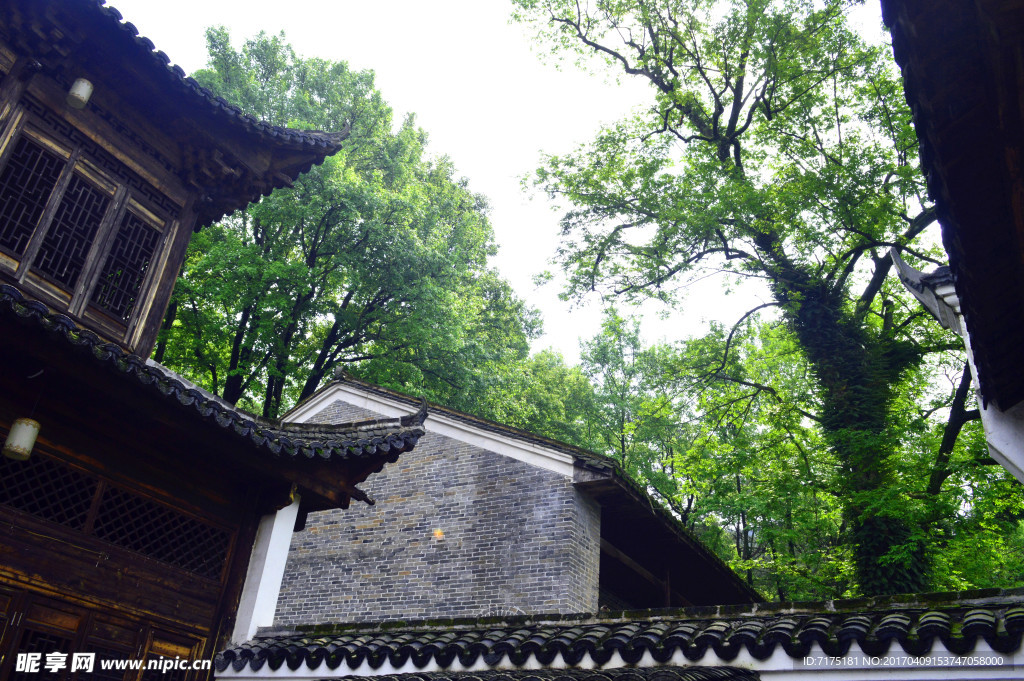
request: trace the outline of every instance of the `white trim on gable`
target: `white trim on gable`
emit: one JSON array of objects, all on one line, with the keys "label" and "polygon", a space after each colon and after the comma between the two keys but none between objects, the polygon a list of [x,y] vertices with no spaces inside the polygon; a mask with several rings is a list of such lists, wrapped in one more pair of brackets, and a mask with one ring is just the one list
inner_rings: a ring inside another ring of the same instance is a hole
[{"label": "white trim on gable", "polygon": [[[572,478],[575,458],[570,454],[477,426],[444,413],[429,410],[425,427],[428,434],[435,433],[503,455],[543,469]],[[395,418],[415,413],[419,406],[361,389],[356,385],[341,382],[330,385],[293,409],[288,415],[289,422],[307,423],[337,400],[388,418]]]}]

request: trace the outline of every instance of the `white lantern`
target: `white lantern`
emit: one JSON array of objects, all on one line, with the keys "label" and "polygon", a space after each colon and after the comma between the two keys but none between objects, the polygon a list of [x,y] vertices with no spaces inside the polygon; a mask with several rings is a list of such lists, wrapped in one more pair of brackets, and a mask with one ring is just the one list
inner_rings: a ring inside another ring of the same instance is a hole
[{"label": "white lantern", "polygon": [[67,95],[66,101],[69,106],[75,109],[84,109],[88,102],[93,91],[93,85],[89,80],[82,78],[78,78],[73,83]]},{"label": "white lantern", "polygon": [[14,460],[23,461],[29,458],[40,429],[40,423],[30,418],[18,418],[12,425],[3,448],[3,455]]}]

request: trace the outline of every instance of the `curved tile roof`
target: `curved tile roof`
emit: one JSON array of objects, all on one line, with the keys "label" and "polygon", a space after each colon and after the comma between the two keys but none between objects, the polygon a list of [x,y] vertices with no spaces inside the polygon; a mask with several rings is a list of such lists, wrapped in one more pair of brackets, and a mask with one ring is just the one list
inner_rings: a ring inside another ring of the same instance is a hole
[{"label": "curved tile roof", "polygon": [[181,67],[170,62],[170,58],[162,51],[158,50],[150,39],[140,35],[138,30],[132,23],[125,21],[123,16],[116,8],[106,5],[106,0],[81,0],[109,22],[110,27],[124,36],[124,40],[133,44],[143,57],[151,62],[151,69],[154,74],[163,74],[173,86],[187,91],[187,95],[203,105],[214,115],[242,128],[251,133],[281,142],[327,150],[332,153],[340,149],[340,142],[345,133],[328,133],[316,131],[298,130],[275,126],[259,120],[201,86],[192,78],[187,76]]},{"label": "curved tile roof", "polygon": [[942,236],[969,333],[980,392],[985,406],[994,401],[1002,411],[1024,401],[1024,368],[1019,361],[1019,349],[1024,343],[1024,245],[1021,235],[1024,224],[1019,188],[1024,179],[1019,160],[1024,145],[1019,134],[1024,118],[1019,98],[1024,70],[1019,56],[1024,44],[1019,1],[1008,0],[881,0],[882,19],[891,32],[894,57],[902,72],[906,100],[910,106],[920,148],[921,166],[942,227]]},{"label": "curved tile roof", "polygon": [[19,319],[36,325],[67,344],[69,348],[91,356],[93,360],[157,393],[178,406],[194,413],[200,418],[275,456],[295,460],[350,460],[382,457],[390,458],[412,449],[424,432],[423,424],[426,417],[426,403],[416,413],[402,418],[373,420],[330,426],[281,423],[251,415],[199,388],[167,369],[127,352],[118,345],[103,341],[96,333],[80,327],[68,316],[52,311],[43,303],[27,298],[14,286],[0,284],[0,315]]},{"label": "curved tile roof", "polygon": [[[482,431],[489,432],[570,455],[577,461],[597,470],[606,471],[617,470],[618,465],[615,460],[597,453],[563,442],[454,409],[440,404],[430,403],[430,409],[433,414],[450,418]],[[364,381],[349,374],[340,368],[335,371],[334,381],[321,387],[315,394],[292,409],[297,410],[304,404],[314,400],[322,393],[329,392],[334,384],[345,384],[367,393],[408,405],[418,404],[420,399],[389,388]]]},{"label": "curved tile roof", "polygon": [[602,666],[618,654],[626,664],[637,664],[648,652],[656,663],[668,663],[680,653],[689,661],[698,661],[710,650],[728,662],[745,650],[755,659],[764,660],[780,649],[793,658],[806,657],[817,643],[828,656],[845,656],[855,642],[867,655],[885,655],[895,641],[910,655],[926,654],[937,640],[955,654],[969,653],[981,639],[999,653],[1018,651],[1024,631],[1024,589],[862,599],[808,604],[773,604],[752,607],[732,606],[624,613],[613,616],[561,616],[337,626],[265,635],[218,654],[214,664],[220,670],[297,669],[305,663],[312,669],[356,669],[365,663],[373,670],[388,664],[395,669],[421,669],[432,663],[444,669],[456,663],[462,667],[562,663],[575,667],[587,658]]},{"label": "curved tile roof", "polygon": [[[206,194],[195,205],[198,229],[281,187],[289,186],[296,178],[341,149],[352,125],[349,120],[338,133],[291,129],[261,121],[203,87],[175,65],[114,8],[105,5],[105,0],[3,0],[0,4],[0,27],[16,52],[38,56],[48,75],[67,87],[83,65],[97,73],[114,73],[103,89],[112,98],[104,105],[97,96],[89,106],[118,119],[118,126],[135,127],[128,120],[120,120],[123,111],[148,119],[153,128],[171,136],[175,144],[188,141],[180,150],[168,147],[163,163],[173,166]],[[153,151],[154,156],[165,156],[163,151]]]},{"label": "curved tile roof", "polygon": [[602,670],[563,669],[521,670],[489,670],[477,672],[427,672],[381,675],[374,678],[378,681],[756,681],[759,677],[758,673],[751,670],[728,667],[664,667],[660,668],[621,668]]}]

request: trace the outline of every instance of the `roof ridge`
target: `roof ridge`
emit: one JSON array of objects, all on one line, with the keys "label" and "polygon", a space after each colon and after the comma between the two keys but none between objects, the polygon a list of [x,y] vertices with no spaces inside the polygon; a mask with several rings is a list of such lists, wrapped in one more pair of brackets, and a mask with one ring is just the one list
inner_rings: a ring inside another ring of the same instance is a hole
[{"label": "roof ridge", "polygon": [[[388,663],[395,674],[420,670],[429,664],[453,673],[468,670],[594,666],[607,667],[730,663],[746,649],[745,666],[756,665],[778,654],[795,658],[858,655],[862,665],[878,667],[874,656],[892,656],[897,667],[902,654],[916,657],[941,655],[944,647],[951,655],[972,656],[981,640],[998,654],[1016,653],[1024,636],[1024,589],[996,589],[953,593],[966,598],[950,601],[941,593],[850,600],[845,603],[885,608],[867,609],[836,608],[836,600],[817,610],[786,609],[796,604],[779,604],[779,608],[755,606],[755,614],[746,615],[721,607],[625,613],[619,619],[587,619],[588,615],[491,618],[488,624],[478,619],[476,628],[455,626],[456,620],[434,620],[431,627],[416,630],[407,623],[393,623],[393,628],[307,629],[287,632],[264,631],[261,636],[216,655],[216,669],[253,670],[309,667],[317,670],[324,661],[335,674],[319,669],[319,678],[355,673],[364,676]],[[1004,665],[1003,657],[974,661],[963,659],[967,666]],[[920,661],[909,664],[940,666],[960,663]]]},{"label": "roof ridge", "polygon": [[337,151],[347,133],[347,129],[339,132],[326,132],[294,129],[276,125],[260,120],[201,85],[177,64],[172,64],[167,54],[157,49],[154,43],[148,37],[141,35],[137,27],[126,19],[115,7],[107,5],[105,0],[86,0],[87,4],[92,4],[97,10],[120,29],[140,50],[149,55],[155,66],[172,77],[177,84],[193,93],[195,97],[202,99],[214,114],[225,116],[244,128],[252,128],[257,133],[316,148],[328,148]]},{"label": "roof ridge", "polygon": [[[489,419],[471,414],[434,402],[428,402],[422,397],[418,398],[394,389],[367,382],[339,369],[335,374],[335,379],[321,388],[303,402],[311,400],[318,394],[337,384],[347,384],[363,388],[374,393],[408,403],[424,402],[435,415],[446,415],[475,424],[490,430],[498,429],[513,437],[536,444],[541,444],[566,453],[575,455],[591,463],[611,467],[618,467],[617,462],[611,458],[590,450]],[[302,405],[302,401],[292,409]]]},{"label": "roof ridge", "polygon": [[519,615],[454,618],[429,618],[414,620],[387,620],[372,622],[330,623],[303,625],[292,627],[262,627],[256,638],[271,638],[294,634],[330,634],[334,633],[431,631],[443,627],[453,630],[469,630],[492,627],[497,628],[540,626],[619,624],[626,622],[671,622],[683,620],[734,620],[816,614],[843,615],[862,613],[917,611],[966,610],[991,606],[1024,607],[1024,587],[1004,589],[979,589],[951,592],[939,592],[811,601],[799,601],[636,610],[622,610],[593,613],[544,613]]}]

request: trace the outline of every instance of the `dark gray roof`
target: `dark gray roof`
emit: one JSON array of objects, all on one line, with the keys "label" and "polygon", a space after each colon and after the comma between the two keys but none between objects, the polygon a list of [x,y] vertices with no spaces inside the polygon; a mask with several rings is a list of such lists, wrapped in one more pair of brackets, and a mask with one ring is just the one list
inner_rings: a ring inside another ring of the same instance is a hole
[{"label": "dark gray roof", "polygon": [[[494,433],[570,455],[579,464],[601,471],[618,470],[618,464],[614,459],[579,447],[500,423],[459,411],[437,403],[428,403],[432,414],[447,417],[486,432]],[[323,386],[305,401],[315,400],[318,395],[331,389],[332,384],[349,384],[367,393],[381,396],[391,400],[409,405],[420,405],[420,398],[358,379],[341,370],[336,370],[334,381]]]},{"label": "dark gray roof", "polygon": [[946,265],[938,267],[923,277],[921,282],[934,287],[949,285],[953,285],[954,281],[951,269]]},{"label": "dark gray roof", "polygon": [[891,32],[894,57],[902,72],[904,88],[920,147],[921,166],[926,176],[930,196],[934,199],[952,274],[970,337],[979,388],[984,404],[994,403],[1003,411],[1024,400],[1024,365],[1018,360],[1024,339],[1024,215],[1021,210],[1020,189],[1024,174],[1019,160],[1024,109],[1020,106],[1021,72],[1019,56],[1024,43],[1020,3],[1015,0],[881,0],[883,20]]},{"label": "dark gray roof", "polygon": [[375,681],[755,681],[760,678],[756,671],[729,667],[650,667],[646,668],[619,668],[600,670],[566,669],[519,670],[488,670],[476,672],[423,672],[374,676]]},{"label": "dark gray roof", "polygon": [[[175,172],[196,172],[197,185],[205,194],[195,204],[197,229],[217,220],[280,187],[289,186],[295,178],[340,149],[349,132],[350,122],[339,132],[296,130],[261,122],[199,85],[144,36],[114,8],[104,6],[103,0],[0,0],[0,32],[15,52],[33,56],[53,80],[68,88],[81,67],[112,75],[103,90],[107,92],[116,111],[103,112],[95,100],[89,106],[99,115],[117,118],[121,110],[146,118],[153,128],[166,132],[177,143],[187,142],[186,148],[167,149],[168,155],[155,149],[147,151]],[[225,162],[231,171],[182,167],[206,162],[219,166]],[[214,149],[225,153],[213,160],[203,158]],[[128,125],[118,118],[116,125]]]},{"label": "dark gray roof", "polygon": [[162,51],[158,50],[150,39],[140,35],[137,28],[131,23],[126,21],[117,9],[106,5],[105,0],[75,0],[91,7],[108,22],[111,29],[123,36],[124,42],[133,44],[140,57],[151,62],[152,73],[162,75],[174,87],[187,91],[187,95],[202,103],[210,112],[251,133],[282,142],[323,149],[335,152],[340,148],[340,133],[328,133],[316,131],[296,130],[272,125],[255,118],[200,85],[193,79],[187,76],[181,67],[171,63],[170,58]]},{"label": "dark gray roof", "polygon": [[443,669],[457,663],[466,667],[482,662],[490,668],[502,664],[522,665],[534,658],[544,667],[558,661],[574,667],[587,657],[602,666],[617,652],[627,664],[637,664],[648,652],[656,663],[668,663],[679,651],[689,660],[698,661],[711,648],[722,660],[731,661],[744,649],[757,660],[767,659],[779,647],[793,658],[807,656],[816,642],[827,656],[845,656],[855,641],[867,655],[884,655],[895,641],[909,654],[926,654],[937,640],[955,654],[970,653],[981,639],[999,653],[1019,650],[1024,629],[1024,589],[969,592],[895,596],[838,601],[685,608],[678,610],[501,618],[301,627],[291,632],[268,632],[245,644],[219,653],[214,663],[218,670],[262,669],[297,668],[305,662],[314,669],[356,668],[365,663],[375,670],[388,663],[397,670],[410,663],[417,669],[434,662]]},{"label": "dark gray roof", "polygon": [[170,404],[187,410],[254,446],[279,457],[295,460],[347,460],[376,457],[392,458],[413,448],[424,432],[423,423],[426,417],[425,402],[416,413],[401,418],[372,420],[327,426],[286,423],[264,419],[247,413],[202,390],[165,368],[152,364],[112,343],[106,342],[93,332],[80,327],[68,316],[51,311],[45,304],[27,298],[13,286],[0,283],[0,317],[40,327],[67,345],[67,349],[85,355],[85,359],[100,363],[129,380],[134,381],[163,396]]}]

